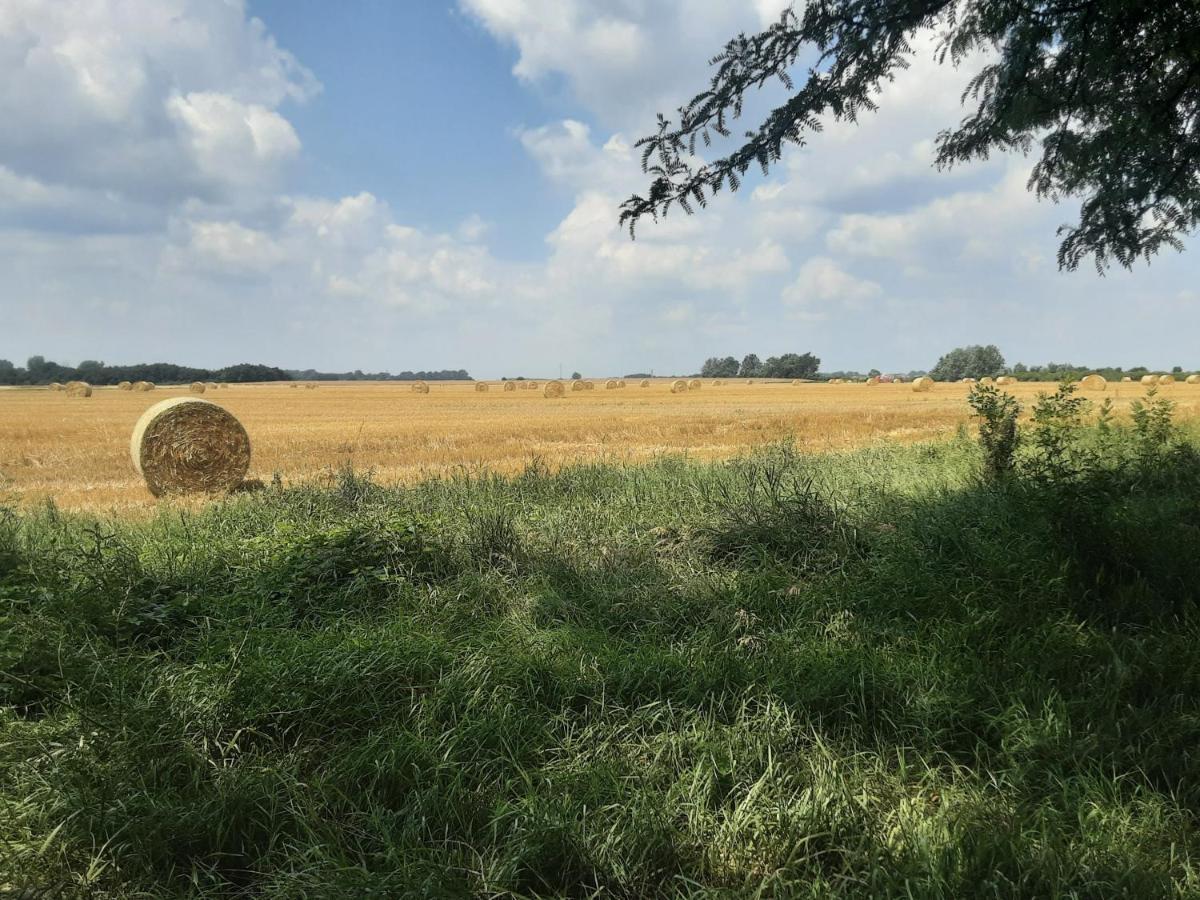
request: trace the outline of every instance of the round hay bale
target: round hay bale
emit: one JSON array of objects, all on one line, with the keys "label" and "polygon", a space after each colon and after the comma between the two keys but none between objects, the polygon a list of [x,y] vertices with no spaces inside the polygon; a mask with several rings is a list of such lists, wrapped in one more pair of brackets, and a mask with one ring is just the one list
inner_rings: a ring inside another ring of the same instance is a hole
[{"label": "round hay bale", "polygon": [[925,376],[914,379],[912,383],[912,390],[916,392],[928,392],[932,390],[935,382],[932,378]]},{"label": "round hay bale", "polygon": [[572,383],[572,391],[583,391],[587,389],[584,382],[580,380],[574,380]]},{"label": "round hay bale", "polygon": [[639,386],[642,388],[646,388],[650,386],[650,379],[642,379]]},{"label": "round hay bale", "polygon": [[675,380],[672,384],[671,389],[671,393],[685,393],[688,389],[688,385],[686,381],[682,380]]},{"label": "round hay bale", "polygon": [[792,385],[799,385],[803,382],[799,379],[793,379],[791,382]]},{"label": "round hay bale", "polygon": [[190,384],[189,389],[192,393],[203,394],[206,390],[206,385],[201,382],[194,382]]},{"label": "round hay bale", "polygon": [[1015,383],[1016,379],[1012,376],[1000,376],[995,379],[995,385],[1007,385]]},{"label": "round hay bale", "polygon": [[1133,380],[1131,376],[1125,376],[1121,379],[1122,383],[1132,383]]},{"label": "round hay bale", "polygon": [[1097,373],[1092,373],[1081,378],[1079,384],[1081,389],[1088,390],[1097,390],[1101,391],[1106,390],[1107,384],[1107,380],[1102,376]]},{"label": "round hay bale", "polygon": [[702,385],[700,379],[691,379],[687,384],[687,389],[690,391],[696,391],[701,389]]},{"label": "round hay bale", "polygon": [[984,385],[992,385],[995,383],[995,379],[989,376],[985,376],[979,380],[979,384]]},{"label": "round hay bale", "polygon": [[60,392],[64,390],[64,386],[60,383],[56,382],[52,382],[47,386],[50,391]]},{"label": "round hay bale", "polygon": [[536,381],[531,381],[526,383],[528,389],[531,390],[536,391],[540,389],[540,384]]},{"label": "round hay bale", "polygon": [[154,383],[146,381],[139,381],[134,383],[133,389],[138,392],[146,392],[153,391],[155,387]]},{"label": "round hay bale", "polygon": [[608,379],[605,384],[605,389],[608,390],[616,389],[618,386],[618,382],[613,379]]},{"label": "round hay bale", "polygon": [[865,379],[865,384],[870,386],[874,386],[880,384],[880,376],[870,376]]},{"label": "round hay bale", "polygon": [[65,385],[64,389],[68,397],[85,398],[92,396],[92,388],[88,383],[81,381],[70,381]]},{"label": "round hay bale", "polygon": [[625,380],[619,380],[617,385],[619,389],[623,389],[626,388],[626,384]]},{"label": "round hay bale", "polygon": [[1158,377],[1151,374],[1143,375],[1140,380],[1142,384],[1147,385],[1152,385],[1158,383]]},{"label": "round hay bale", "polygon": [[559,381],[550,381],[545,385],[544,392],[544,397],[549,398],[560,398],[564,397],[566,391],[564,385]]},{"label": "round hay bale", "polygon": [[207,389],[211,390],[215,390],[219,389],[219,385],[214,382],[206,382],[205,384]]},{"label": "round hay bale", "polygon": [[314,383],[306,383],[303,387],[307,390],[314,390],[318,388],[318,385]]},{"label": "round hay bale", "polygon": [[1200,374],[1192,374],[1187,377],[1185,381],[1186,384],[1200,384]]},{"label": "round hay bale", "polygon": [[515,392],[517,388],[516,382],[511,381],[507,381],[504,383],[503,390],[506,392]]},{"label": "round hay bale", "polygon": [[120,381],[117,386],[117,390],[129,392],[133,390],[133,384],[128,381]]},{"label": "round hay bale", "polygon": [[414,393],[428,394],[430,391],[429,385],[424,381],[417,381],[412,384],[411,389]]},{"label": "round hay bale", "polygon": [[1158,384],[1163,385],[1171,384],[1175,383],[1175,379],[1174,375],[1170,374],[1164,374],[1158,378]]},{"label": "round hay bale", "polygon": [[905,376],[897,375],[892,378],[892,383],[899,384],[903,384],[908,382]]},{"label": "round hay bale", "polygon": [[477,392],[485,392],[489,391],[489,385],[485,382],[476,382],[474,389]]},{"label": "round hay bale", "polygon": [[130,448],[134,468],[144,479],[150,492],[157,497],[168,494],[229,492],[242,484],[249,469],[251,453],[250,440],[242,424],[228,411],[212,402],[188,397],[175,397],[155,404],[144,412],[132,432]]},{"label": "round hay bale", "polygon": [[976,379],[971,377],[965,377],[961,379],[961,383],[966,384],[976,384]]},{"label": "round hay bale", "polygon": [[589,381],[584,382],[584,390],[591,391],[595,389],[595,382]]}]

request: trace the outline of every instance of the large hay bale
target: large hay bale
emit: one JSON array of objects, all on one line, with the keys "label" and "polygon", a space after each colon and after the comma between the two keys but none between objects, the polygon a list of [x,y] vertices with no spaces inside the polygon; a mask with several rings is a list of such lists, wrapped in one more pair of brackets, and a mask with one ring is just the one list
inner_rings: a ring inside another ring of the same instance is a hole
[{"label": "large hay bale", "polygon": [[67,395],[71,397],[82,398],[90,397],[92,394],[92,388],[88,383],[81,381],[70,381],[66,384],[64,389]]},{"label": "large hay bale", "polygon": [[605,383],[605,389],[608,390],[616,389],[618,386],[618,382],[613,379],[608,379]]},{"label": "large hay bale", "polygon": [[427,394],[430,392],[429,385],[424,381],[417,381],[412,384],[411,390],[416,393]]},{"label": "large hay bale", "polygon": [[50,391],[60,392],[64,390],[64,386],[60,383],[56,382],[52,382],[47,386]]},{"label": "large hay bale", "polygon": [[672,393],[685,393],[688,389],[688,385],[686,381],[682,380],[676,380],[672,383],[671,390]]},{"label": "large hay bale", "polygon": [[485,382],[476,382],[474,389],[477,392],[486,392],[490,390],[489,385]]},{"label": "large hay bale", "polygon": [[201,394],[205,393],[206,389],[206,384],[197,381],[190,384],[189,389],[192,393]]},{"label": "large hay bale", "polygon": [[1080,388],[1086,390],[1097,390],[1101,391],[1106,390],[1107,384],[1107,380],[1102,376],[1097,373],[1092,373],[1081,378],[1079,384]]},{"label": "large hay bale", "polygon": [[1140,380],[1142,384],[1147,385],[1152,385],[1158,383],[1158,376],[1151,374],[1143,375]]},{"label": "large hay bale", "polygon": [[511,381],[507,381],[504,383],[503,390],[506,392],[515,392],[517,388],[516,382]]},{"label": "large hay bale", "polygon": [[1190,384],[1200,384],[1200,374],[1193,374],[1186,377],[1185,383]]},{"label": "large hay bale", "polygon": [[690,391],[696,391],[701,389],[702,385],[700,379],[691,379],[687,384],[687,389]]},{"label": "large hay bale", "polygon": [[156,497],[168,494],[228,492],[241,485],[249,469],[251,450],[249,438],[242,424],[228,411],[212,402],[188,397],[175,397],[158,403],[146,410],[135,426],[131,439],[131,456],[135,469],[144,479],[150,492]]},{"label": "large hay bale", "polygon": [[582,391],[586,390],[585,383],[581,380],[574,380],[572,383],[572,391]]},{"label": "large hay bale", "polygon": [[935,382],[932,378],[926,376],[916,378],[912,383],[912,390],[916,392],[928,392],[932,390]]},{"label": "large hay bale", "polygon": [[117,390],[129,392],[133,390],[133,384],[128,381],[120,381],[117,386]]},{"label": "large hay bale", "polygon": [[564,397],[566,391],[564,385],[559,381],[549,381],[546,385],[544,391],[544,397],[549,398],[560,398]]},{"label": "large hay bale", "polygon": [[642,379],[639,386],[642,388],[646,388],[650,386],[650,379]]},{"label": "large hay bale", "polygon": [[1175,381],[1174,375],[1170,374],[1165,374],[1159,377],[1158,382],[1161,385],[1173,384]]},{"label": "large hay bale", "polygon": [[147,381],[139,381],[134,383],[133,389],[138,392],[147,392],[155,390],[155,384]]}]

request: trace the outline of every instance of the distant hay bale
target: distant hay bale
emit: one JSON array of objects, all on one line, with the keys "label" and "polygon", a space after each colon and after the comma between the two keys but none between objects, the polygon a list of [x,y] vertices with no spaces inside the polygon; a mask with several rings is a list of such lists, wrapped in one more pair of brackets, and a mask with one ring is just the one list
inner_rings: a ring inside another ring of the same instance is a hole
[{"label": "distant hay bale", "polygon": [[1011,376],[1000,376],[995,379],[995,384],[1000,385],[1007,385],[1016,383],[1015,377]]},{"label": "distant hay bale", "polygon": [[314,383],[306,383],[303,387],[307,390],[316,390],[319,386]]},{"label": "distant hay bale", "polygon": [[489,385],[485,382],[476,382],[474,389],[477,392],[485,392],[489,391]]},{"label": "distant hay bale", "polygon": [[1160,385],[1164,385],[1171,384],[1175,383],[1175,379],[1174,375],[1170,374],[1165,374],[1159,377],[1158,382]]},{"label": "distant hay bale", "polygon": [[892,383],[900,384],[907,383],[907,379],[903,376],[897,375],[893,377]]},{"label": "distant hay bale", "polygon": [[1152,385],[1158,383],[1158,377],[1151,374],[1143,375],[1140,380],[1142,384],[1147,385]]},{"label": "distant hay bale", "polygon": [[527,389],[535,391],[540,389],[539,382],[535,381],[526,382]]},{"label": "distant hay bale", "polygon": [[1121,379],[1122,383],[1132,383],[1133,379],[1129,376],[1125,376]]},{"label": "distant hay bale", "polygon": [[564,385],[559,381],[554,380],[546,383],[543,394],[545,398],[561,398],[565,396],[566,390]]},{"label": "distant hay bale", "polygon": [[227,389],[231,386],[227,383],[219,383],[218,386],[221,389]]},{"label": "distant hay bale", "polygon": [[619,380],[617,386],[619,389],[623,389],[627,386],[625,380]]},{"label": "distant hay bale", "polygon": [[932,390],[935,382],[932,378],[925,376],[914,379],[912,383],[912,390],[916,392],[928,392]]},{"label": "distant hay bale", "polygon": [[675,380],[672,384],[671,389],[671,393],[685,393],[688,389],[688,385],[686,381],[682,380]]},{"label": "distant hay bale", "polygon": [[879,385],[881,383],[880,376],[870,376],[865,379],[865,384],[871,386]]},{"label": "distant hay bale", "polygon": [[206,382],[205,385],[207,389],[211,390],[215,390],[219,389],[219,385],[214,382]]},{"label": "distant hay bale", "polygon": [[240,422],[228,411],[212,402],[195,398],[175,397],[155,404],[142,415],[132,433],[130,448],[134,468],[144,479],[150,492],[157,497],[168,494],[229,492],[242,484],[249,468],[251,452],[249,437]]},{"label": "distant hay bale", "polygon": [[572,383],[572,391],[582,391],[586,390],[585,383],[581,380],[573,380]]},{"label": "distant hay bale", "polygon": [[129,392],[133,390],[133,384],[128,381],[120,381],[117,386],[117,390]]},{"label": "distant hay bale", "polygon": [[64,390],[69,397],[86,398],[92,396],[92,388],[88,383],[81,381],[70,381],[66,383]]},{"label": "distant hay bale", "polygon": [[970,377],[964,377],[961,379],[961,383],[968,384],[975,384],[977,379]]},{"label": "distant hay bale", "polygon": [[203,394],[206,390],[206,384],[197,381],[190,384],[189,389],[192,393]]},{"label": "distant hay bale", "polygon": [[799,379],[793,379],[791,382],[792,385],[799,385],[803,382]]},{"label": "distant hay bale", "polygon": [[584,390],[590,391],[595,389],[595,382],[590,381],[586,381],[584,384]]},{"label": "distant hay bale", "polygon": [[506,392],[515,392],[517,388],[516,383],[512,381],[508,381],[504,383],[503,390]]},{"label": "distant hay bale", "polygon": [[701,389],[702,385],[700,379],[691,379],[687,384],[687,389],[690,391],[696,391]]},{"label": "distant hay bale", "polygon": [[1185,381],[1186,384],[1200,384],[1200,374],[1192,374],[1187,377]]},{"label": "distant hay bale", "polygon": [[135,392],[147,392],[155,390],[155,384],[147,381],[139,381],[134,383],[133,388]]},{"label": "distant hay bale", "polygon": [[650,379],[641,379],[639,386],[642,388],[646,388],[650,386]]},{"label": "distant hay bale", "polygon": [[984,385],[992,385],[995,383],[995,379],[989,376],[985,376],[979,380],[979,384]]},{"label": "distant hay bale", "polygon": [[617,381],[613,379],[608,379],[605,384],[605,389],[610,390],[617,389],[619,385]]},{"label": "distant hay bale", "polygon": [[1097,373],[1092,373],[1081,378],[1079,384],[1080,388],[1086,390],[1097,390],[1102,391],[1107,389],[1107,380],[1102,376]]},{"label": "distant hay bale", "polygon": [[295,389],[300,388],[298,384],[294,382],[293,382],[288,385],[290,389]]},{"label": "distant hay bale", "polygon": [[424,394],[428,394],[430,391],[429,385],[424,381],[417,381],[412,384],[411,388],[412,392]]},{"label": "distant hay bale", "polygon": [[64,386],[60,383],[56,382],[52,382],[48,385],[48,389],[52,391],[60,392],[64,390]]}]

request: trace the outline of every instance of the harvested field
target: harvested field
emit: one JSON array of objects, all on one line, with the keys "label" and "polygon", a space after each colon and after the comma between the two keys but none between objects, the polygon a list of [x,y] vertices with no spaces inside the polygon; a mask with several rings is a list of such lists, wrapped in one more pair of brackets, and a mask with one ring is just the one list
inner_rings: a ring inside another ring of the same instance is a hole
[{"label": "harvested field", "polygon": [[[586,459],[640,461],[683,451],[696,459],[722,459],[764,442],[791,439],[799,449],[814,451],[849,448],[884,441],[910,443],[948,436],[969,419],[965,401],[970,385],[936,383],[928,393],[913,393],[911,385],[803,384],[728,381],[721,390],[670,395],[671,379],[656,379],[640,391],[570,391],[561,402],[546,403],[540,391],[476,393],[473,383],[434,383],[428,395],[414,394],[409,383],[323,383],[321,391],[295,392],[287,384],[242,385],[219,399],[245,426],[255,447],[250,476],[268,481],[278,471],[286,483],[314,479],[348,463],[361,470],[371,469],[382,484],[407,482],[468,467],[514,473],[536,458],[551,467]],[[88,403],[74,403],[44,388],[0,390],[0,501],[29,506],[51,499],[63,509],[136,511],[156,504],[128,460],[128,442],[135,423],[148,406],[167,397],[189,395],[188,386],[159,387],[152,396],[98,387]],[[1180,383],[1161,387],[1161,393],[1177,402],[1180,422],[1200,414],[1200,388]],[[1107,393],[1119,414],[1146,391],[1141,384],[1111,384]],[[1052,391],[1053,385],[1022,383],[1006,387],[1027,406],[1039,391]]]}]

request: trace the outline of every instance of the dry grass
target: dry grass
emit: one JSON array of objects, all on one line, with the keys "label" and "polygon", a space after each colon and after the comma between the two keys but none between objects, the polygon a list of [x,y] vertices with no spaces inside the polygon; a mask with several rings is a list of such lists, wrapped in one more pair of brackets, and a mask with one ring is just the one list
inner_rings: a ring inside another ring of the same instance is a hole
[{"label": "dry grass", "polygon": [[[244,424],[256,449],[250,475],[268,482],[277,470],[286,482],[319,478],[345,463],[372,470],[383,483],[410,481],[474,466],[514,473],[536,457],[551,467],[583,459],[646,460],[665,453],[685,452],[702,459],[725,458],[765,442],[791,438],[803,450],[821,451],[866,445],[879,441],[916,442],[952,435],[959,424],[968,423],[967,384],[935,384],[929,392],[913,392],[910,385],[844,385],[728,382],[721,390],[671,394],[671,379],[654,379],[646,390],[574,392],[556,403],[546,403],[540,391],[504,396],[476,392],[472,383],[437,382],[428,395],[413,393],[409,384],[327,383],[322,391],[294,392],[286,385],[245,385],[221,395],[220,403]],[[159,387],[153,398],[140,393],[99,388],[87,404],[70,404],[43,388],[0,390],[0,501],[32,506],[51,498],[64,509],[137,511],[151,509],[155,503],[130,463],[128,446],[134,425],[155,398],[188,395],[187,387]],[[1177,383],[1171,390],[1181,419],[1200,416],[1200,388]],[[1140,384],[1110,383],[1106,392],[1120,412],[1146,392]],[[1036,392],[1054,389],[1052,384],[1021,383],[1008,387],[1028,407]]]}]

